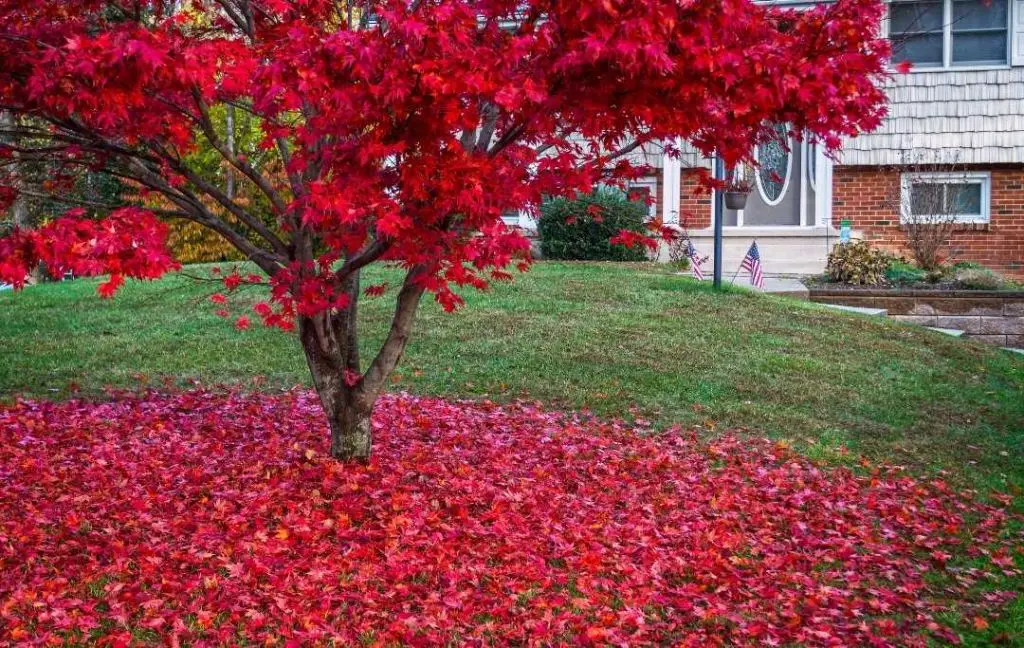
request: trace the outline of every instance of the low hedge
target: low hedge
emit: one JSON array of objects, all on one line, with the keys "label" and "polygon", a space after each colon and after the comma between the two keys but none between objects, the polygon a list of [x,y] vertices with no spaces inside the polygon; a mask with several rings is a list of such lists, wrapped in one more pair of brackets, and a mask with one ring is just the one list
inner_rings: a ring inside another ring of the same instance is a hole
[{"label": "low hedge", "polygon": [[600,189],[588,195],[582,195],[573,200],[562,198],[553,199],[542,205],[538,226],[542,255],[547,259],[571,260],[642,261],[647,260],[647,251],[641,246],[629,247],[611,244],[609,240],[623,230],[638,232],[646,232],[645,220],[649,208],[643,201],[631,200],[620,191],[612,189]]}]

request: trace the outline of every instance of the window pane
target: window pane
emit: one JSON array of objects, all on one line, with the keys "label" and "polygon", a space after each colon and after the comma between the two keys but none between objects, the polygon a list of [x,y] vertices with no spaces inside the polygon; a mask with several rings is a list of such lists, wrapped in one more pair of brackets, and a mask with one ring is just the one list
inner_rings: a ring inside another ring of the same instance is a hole
[{"label": "window pane", "polygon": [[780,201],[787,184],[787,178],[791,165],[791,145],[789,141],[788,131],[785,124],[775,124],[774,129],[775,133],[773,139],[759,145],[756,154],[760,167],[757,173],[757,184],[763,200],[770,204],[775,204]]},{"label": "window pane", "polygon": [[923,65],[942,65],[943,61],[942,53],[943,41],[942,33],[911,36],[903,36],[899,38],[893,38],[893,49],[892,60],[898,62],[907,61]]},{"label": "window pane", "polygon": [[631,186],[628,191],[627,195],[629,200],[642,202],[646,205],[648,200],[652,194],[650,187],[646,186]]},{"label": "window pane", "polygon": [[953,34],[952,41],[952,62],[961,64],[980,63],[1007,63],[1007,32],[1002,31]]},{"label": "window pane", "polygon": [[947,185],[947,196],[948,206],[947,213],[961,215],[976,215],[982,212],[981,206],[982,200],[982,188],[980,183],[964,183],[962,184],[951,184]]},{"label": "window pane", "polygon": [[896,35],[906,32],[916,32],[941,31],[943,26],[943,8],[941,2],[909,2],[907,3],[894,3],[890,5],[890,34]]},{"label": "window pane", "polygon": [[1008,9],[1007,0],[955,0],[953,4],[952,29],[954,33],[961,30],[996,28],[1005,29],[1008,21]]},{"label": "window pane", "polygon": [[910,214],[917,216],[930,216],[942,214],[945,208],[945,183],[927,183],[919,182],[911,185]]}]

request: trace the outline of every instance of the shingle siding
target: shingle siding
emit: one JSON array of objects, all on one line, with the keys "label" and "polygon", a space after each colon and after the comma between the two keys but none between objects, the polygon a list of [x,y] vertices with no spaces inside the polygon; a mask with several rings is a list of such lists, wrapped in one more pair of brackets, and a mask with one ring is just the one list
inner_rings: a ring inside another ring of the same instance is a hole
[{"label": "shingle siding", "polygon": [[843,165],[879,165],[955,163],[960,164],[991,164],[1024,163],[1024,66],[1006,69],[923,72],[897,75],[888,83],[889,115],[878,131],[847,140],[841,159]]},{"label": "shingle siding", "polygon": [[[627,156],[631,163],[638,165],[645,164],[655,169],[662,169],[664,150],[660,142],[655,142],[644,146],[642,152],[638,151]],[[680,153],[681,168],[695,168],[699,167],[710,168],[710,161],[706,158],[689,143],[683,142]]]}]

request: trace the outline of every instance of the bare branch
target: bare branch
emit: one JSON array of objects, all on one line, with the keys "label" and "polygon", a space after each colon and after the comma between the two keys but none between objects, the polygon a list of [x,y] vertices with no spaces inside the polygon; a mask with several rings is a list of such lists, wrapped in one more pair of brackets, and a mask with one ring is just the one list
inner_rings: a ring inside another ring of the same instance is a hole
[{"label": "bare branch", "polygon": [[72,198],[22,189],[18,194],[42,200],[46,200],[69,205],[87,207],[104,211],[113,211],[127,207],[137,207],[161,216],[170,217],[187,217],[188,213],[183,210],[168,210],[135,203],[117,204],[105,203],[83,199]]},{"label": "bare branch", "polygon": [[256,216],[247,211],[218,188],[201,177],[175,156],[151,143],[152,148],[164,157],[170,167],[179,173],[204,193],[212,198],[229,212],[249,227],[270,244],[281,255],[286,256],[288,252],[287,245]]},{"label": "bare branch", "polygon": [[269,180],[245,161],[238,157],[217,135],[209,111],[209,107],[199,94],[198,90],[193,90],[193,97],[200,114],[199,126],[206,139],[221,155],[225,159],[254,183],[267,197],[278,213],[284,213],[288,207],[280,195],[273,187]]},{"label": "bare branch", "polygon": [[481,107],[482,126],[476,144],[475,151],[481,153],[487,151],[494,133],[500,114],[497,106],[491,102],[487,102]]}]

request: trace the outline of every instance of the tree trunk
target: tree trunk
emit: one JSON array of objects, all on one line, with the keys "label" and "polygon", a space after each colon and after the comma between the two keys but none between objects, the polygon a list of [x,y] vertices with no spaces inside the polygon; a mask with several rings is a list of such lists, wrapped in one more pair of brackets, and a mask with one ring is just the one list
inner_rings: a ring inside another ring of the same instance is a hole
[{"label": "tree trunk", "polygon": [[342,288],[351,298],[348,308],[299,319],[299,336],[313,380],[331,429],[331,456],[343,461],[369,461],[372,444],[372,410],[389,377],[402,356],[424,289],[420,280],[423,270],[415,266],[407,275],[397,299],[393,318],[387,337],[365,374],[361,374],[357,328],[360,287],[358,270],[344,279]]},{"label": "tree trunk", "polygon": [[323,344],[324,335],[316,330],[316,322],[302,317],[300,321],[300,339],[315,386],[330,427],[331,435],[331,457],[344,461],[368,461],[372,445],[372,434],[371,417],[375,396],[367,397],[358,386],[346,385],[344,364],[339,348]]}]

